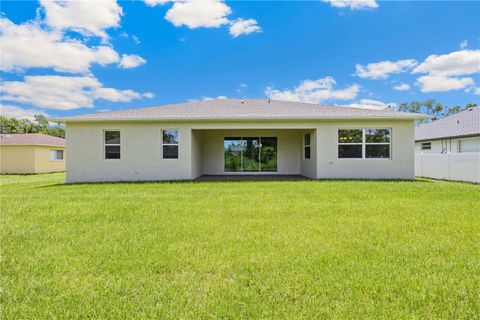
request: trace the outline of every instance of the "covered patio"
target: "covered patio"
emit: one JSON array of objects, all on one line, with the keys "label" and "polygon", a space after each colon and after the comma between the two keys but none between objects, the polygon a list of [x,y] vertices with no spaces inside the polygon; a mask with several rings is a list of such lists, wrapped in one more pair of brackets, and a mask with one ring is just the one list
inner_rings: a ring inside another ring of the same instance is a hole
[{"label": "covered patio", "polygon": [[254,176],[264,180],[273,179],[297,179],[310,176],[316,164],[315,159],[315,129],[293,129],[192,129],[192,177],[204,180],[243,180],[250,179]]}]

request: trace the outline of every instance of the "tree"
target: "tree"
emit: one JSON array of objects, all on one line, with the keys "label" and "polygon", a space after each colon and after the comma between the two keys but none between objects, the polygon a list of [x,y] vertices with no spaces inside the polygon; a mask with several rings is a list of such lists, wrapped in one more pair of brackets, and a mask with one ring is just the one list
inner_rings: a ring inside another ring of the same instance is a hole
[{"label": "tree", "polygon": [[26,119],[17,119],[13,117],[9,118],[4,116],[0,116],[0,133],[7,134],[12,133],[10,134],[33,133],[41,133],[64,138],[65,136],[65,131],[63,127],[59,126],[50,126],[48,119],[42,115],[35,115],[33,121]]},{"label": "tree", "polygon": [[422,112],[432,116],[432,119],[422,120],[418,122],[423,122],[434,121],[444,117],[449,116],[473,107],[478,106],[474,103],[467,104],[463,107],[458,105],[453,107],[448,107],[438,102],[434,99],[428,99],[423,102],[414,101],[409,103],[405,102],[401,103],[398,108],[399,111],[408,112],[418,113]]}]

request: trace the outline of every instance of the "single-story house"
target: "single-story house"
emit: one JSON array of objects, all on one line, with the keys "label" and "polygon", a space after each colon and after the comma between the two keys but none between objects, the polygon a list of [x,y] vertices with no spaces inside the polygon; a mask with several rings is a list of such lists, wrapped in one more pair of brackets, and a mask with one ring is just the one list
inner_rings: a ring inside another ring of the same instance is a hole
[{"label": "single-story house", "polygon": [[165,180],[194,179],[203,175],[259,175],[263,174],[300,175],[315,179],[333,178],[350,179],[414,179],[414,123],[416,119],[424,119],[426,115],[393,111],[329,106],[295,102],[252,99],[220,99],[127,110],[97,113],[52,119],[66,124],[67,149],[69,153],[67,161],[67,182]]},{"label": "single-story house", "polygon": [[38,133],[31,134],[0,134],[0,172],[3,174],[25,174],[44,173],[61,171],[65,171],[65,139]]},{"label": "single-story house", "polygon": [[460,181],[480,182],[480,107],[474,107],[453,115],[428,123],[422,124],[415,129],[415,139],[416,143],[415,150],[416,161],[415,171],[417,176]]}]

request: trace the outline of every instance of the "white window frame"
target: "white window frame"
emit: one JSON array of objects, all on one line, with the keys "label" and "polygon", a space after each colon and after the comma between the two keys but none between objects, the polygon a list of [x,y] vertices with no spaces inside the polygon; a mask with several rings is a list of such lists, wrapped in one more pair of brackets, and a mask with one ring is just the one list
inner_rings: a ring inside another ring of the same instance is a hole
[{"label": "white window frame", "polygon": [[[51,149],[50,152],[50,160],[53,161],[63,161],[64,159],[64,150],[60,149]],[[57,156],[59,151],[61,151],[62,156],[63,157],[59,159]]]},{"label": "white window frame", "polygon": [[[104,129],[103,132],[103,159],[107,161],[118,161],[122,159],[121,153],[122,147],[122,135],[121,130],[117,129]],[[108,146],[119,146],[120,148],[120,158],[116,159],[110,159],[106,158],[106,147]],[[106,141],[106,132],[114,132],[117,131],[120,133],[120,143],[118,144],[107,144]]]},{"label": "white window frame", "polygon": [[461,138],[463,139],[458,139],[457,144],[457,152],[460,153],[471,153],[480,152],[480,148],[479,146],[479,150],[467,151],[462,151],[462,142],[468,141],[472,141],[477,144],[480,144],[480,141],[478,141],[473,138]]},{"label": "white window frame", "polygon": [[[431,142],[421,142],[421,149],[422,151],[427,150],[431,150],[432,144]],[[428,144],[428,148],[427,146]]]},{"label": "white window frame", "polygon": [[[336,139],[337,143],[337,147],[336,151],[338,160],[393,160],[392,152],[393,129],[388,127],[338,127],[337,130],[337,135]],[[389,130],[390,136],[390,142],[386,143],[378,143],[366,142],[366,130],[373,129],[379,130],[384,129]],[[362,157],[356,158],[340,158],[338,152],[338,145],[362,145]],[[389,158],[366,158],[366,145],[389,145]],[[339,140],[339,130],[362,130],[362,142],[352,143],[342,143],[338,142]]]},{"label": "white window frame", "polygon": [[[161,129],[161,133],[162,149],[162,160],[179,160],[180,156],[180,146],[179,148],[180,140],[180,130],[178,129],[174,129],[164,128],[166,129]],[[177,131],[177,143],[175,144],[168,143],[168,144],[163,142],[163,135],[164,131]],[[164,155],[164,146],[177,146],[177,158],[165,158]]]},{"label": "white window frame", "polygon": [[[310,160],[311,158],[311,154],[312,150],[311,145],[311,139],[312,137],[310,132],[308,132],[303,135],[303,159],[306,160]],[[310,149],[310,155],[307,159],[305,156],[305,151],[308,146]],[[309,136],[309,143],[307,146],[305,143],[305,138],[308,134]]]}]

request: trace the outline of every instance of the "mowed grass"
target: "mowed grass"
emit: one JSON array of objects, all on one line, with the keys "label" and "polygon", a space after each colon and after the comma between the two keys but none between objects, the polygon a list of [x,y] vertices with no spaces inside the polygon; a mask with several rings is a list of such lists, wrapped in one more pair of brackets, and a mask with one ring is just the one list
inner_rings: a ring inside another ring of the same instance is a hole
[{"label": "mowed grass", "polygon": [[480,312],[480,185],[422,180],[413,182],[367,181],[251,181],[227,182],[123,183],[63,185],[63,173],[31,176],[1,176],[1,272],[0,311],[4,319],[142,319],[155,318],[186,319],[209,318],[217,319],[296,318],[382,319],[478,319]]}]

